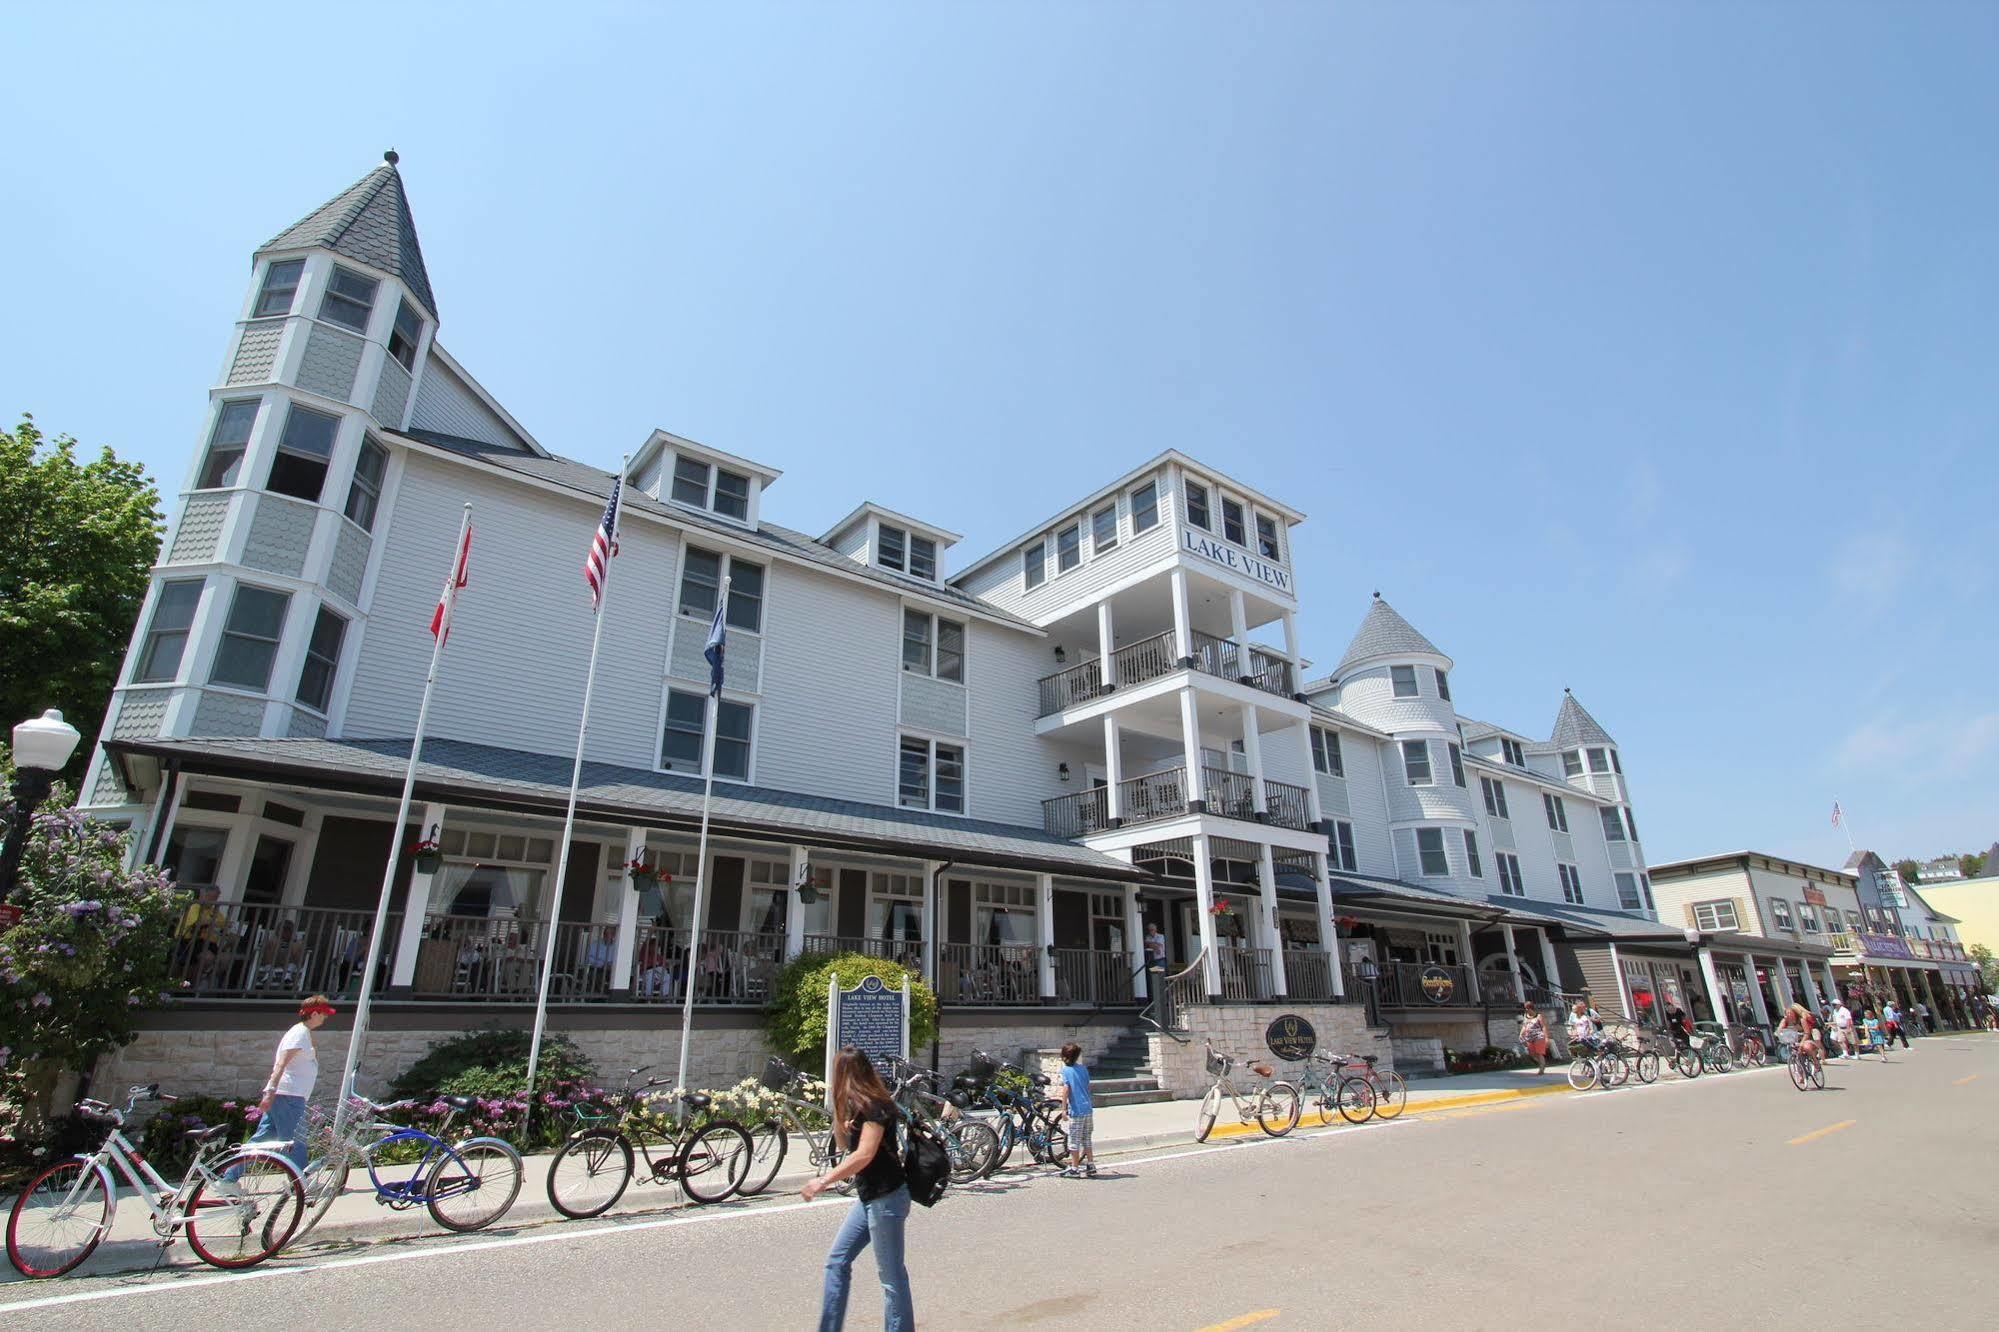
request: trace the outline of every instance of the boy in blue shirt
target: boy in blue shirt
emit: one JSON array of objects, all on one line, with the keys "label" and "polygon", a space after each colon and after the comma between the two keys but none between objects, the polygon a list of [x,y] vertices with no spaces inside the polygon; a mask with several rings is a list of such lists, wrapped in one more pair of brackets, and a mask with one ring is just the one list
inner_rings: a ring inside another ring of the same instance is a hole
[{"label": "boy in blue shirt", "polygon": [[1064,1045],[1060,1052],[1063,1063],[1059,1095],[1064,1104],[1067,1117],[1067,1131],[1070,1147],[1070,1165],[1060,1172],[1067,1178],[1097,1177],[1098,1171],[1094,1161],[1092,1143],[1093,1115],[1089,1071],[1078,1062],[1082,1052],[1079,1045],[1073,1042]]}]

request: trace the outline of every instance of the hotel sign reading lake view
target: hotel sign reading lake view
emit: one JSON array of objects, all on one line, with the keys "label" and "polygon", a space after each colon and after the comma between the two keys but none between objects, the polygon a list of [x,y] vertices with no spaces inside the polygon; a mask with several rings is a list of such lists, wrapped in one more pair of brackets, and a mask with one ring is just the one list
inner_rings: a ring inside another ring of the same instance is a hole
[{"label": "hotel sign reading lake view", "polygon": [[1292,590],[1291,575],[1275,565],[1191,529],[1183,529],[1183,542],[1187,550],[1214,563],[1254,578],[1288,595]]}]

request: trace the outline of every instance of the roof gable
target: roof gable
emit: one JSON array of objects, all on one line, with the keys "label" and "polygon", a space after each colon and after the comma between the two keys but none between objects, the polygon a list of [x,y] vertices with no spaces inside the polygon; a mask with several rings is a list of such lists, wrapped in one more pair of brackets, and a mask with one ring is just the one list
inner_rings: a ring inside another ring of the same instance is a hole
[{"label": "roof gable", "polygon": [[434,318],[438,313],[394,153],[379,167],[259,248],[258,252],[320,247],[396,276]]}]

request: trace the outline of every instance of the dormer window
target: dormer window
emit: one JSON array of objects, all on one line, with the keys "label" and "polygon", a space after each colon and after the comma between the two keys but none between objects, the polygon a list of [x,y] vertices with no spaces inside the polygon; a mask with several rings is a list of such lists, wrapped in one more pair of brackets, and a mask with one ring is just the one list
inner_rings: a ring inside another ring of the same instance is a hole
[{"label": "dormer window", "polygon": [[749,496],[749,478],[740,474],[717,468],[715,472],[715,482],[712,508],[719,514],[742,521],[747,521]]},{"label": "dormer window", "polygon": [[286,315],[290,312],[301,277],[304,260],[295,259],[273,262],[267,266],[264,282],[253,309],[253,317],[273,317]]},{"label": "dormer window", "polygon": [[937,561],[936,544],[932,539],[912,534],[909,545],[909,572],[913,577],[934,582],[937,575]]},{"label": "dormer window", "polygon": [[407,300],[399,302],[388,345],[388,352],[405,370],[414,373],[414,362],[421,335],[422,323],[420,316]]},{"label": "dormer window", "polygon": [[1281,558],[1277,528],[1274,519],[1259,512],[1255,516],[1258,552],[1264,559],[1277,560]]},{"label": "dormer window", "polygon": [[1501,742],[1504,761],[1510,765],[1523,768],[1526,766],[1523,746],[1519,741],[1502,736]]},{"label": "dormer window", "polygon": [[676,502],[710,511],[740,521],[748,521],[749,478],[687,455],[676,455],[670,496]]},{"label": "dormer window", "polygon": [[908,532],[900,527],[881,522],[877,525],[876,562],[880,567],[929,581],[935,581],[937,570],[937,546],[933,539]]},{"label": "dormer window", "polygon": [[365,334],[379,287],[377,280],[336,264],[320,308],[319,319]]},{"label": "dormer window", "polygon": [[1240,502],[1224,497],[1221,502],[1224,539],[1237,546],[1247,546],[1244,506]]}]

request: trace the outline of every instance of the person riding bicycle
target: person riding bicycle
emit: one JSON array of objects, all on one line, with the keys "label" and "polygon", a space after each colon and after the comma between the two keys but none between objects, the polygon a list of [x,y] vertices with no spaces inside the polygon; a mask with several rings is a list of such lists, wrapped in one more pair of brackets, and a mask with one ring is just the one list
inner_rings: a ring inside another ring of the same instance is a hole
[{"label": "person riding bicycle", "polygon": [[1822,1046],[1816,1035],[1821,1025],[1819,1018],[1800,1002],[1793,1002],[1785,1012],[1779,1024],[1779,1031],[1796,1031],[1798,1035],[1798,1047],[1801,1054],[1817,1058],[1823,1058]]}]

